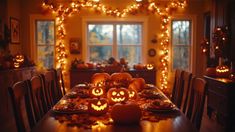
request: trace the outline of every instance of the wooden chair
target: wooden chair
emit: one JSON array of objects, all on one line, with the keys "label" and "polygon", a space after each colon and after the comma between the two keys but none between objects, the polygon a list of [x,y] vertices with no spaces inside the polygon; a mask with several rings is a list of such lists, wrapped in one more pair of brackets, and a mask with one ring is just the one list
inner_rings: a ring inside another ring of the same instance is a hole
[{"label": "wooden chair", "polygon": [[21,81],[16,83],[11,87],[8,88],[8,90],[12,103],[14,113],[16,124],[18,131],[30,131],[31,129],[35,124],[34,116],[32,108],[32,102],[31,102],[29,90],[27,81]]},{"label": "wooden chair", "polygon": [[206,90],[206,81],[204,79],[200,78],[195,78],[195,76],[192,80],[191,85],[191,91],[189,91],[189,97],[187,102],[186,115],[190,120],[196,127],[199,131],[200,128],[203,112],[205,100]]},{"label": "wooden chair", "polygon": [[48,109],[51,109],[56,102],[57,101],[55,93],[56,91],[56,81],[54,73],[54,71],[50,70],[47,71],[43,74],[42,75],[43,80],[44,84],[44,88],[46,99]]},{"label": "wooden chair", "polygon": [[55,70],[56,80],[56,86],[57,90],[59,97],[58,95],[58,100],[60,100],[62,96],[66,94],[66,92],[64,82],[62,71],[62,69],[60,68]]},{"label": "wooden chair", "polygon": [[182,93],[178,96],[182,98],[179,99],[179,102],[181,102],[180,107],[179,107],[183,113],[185,113],[187,104],[188,97],[190,88],[191,81],[192,77],[192,73],[185,71],[184,71],[182,76],[183,80],[182,78],[183,89],[181,90],[184,90],[179,93]]},{"label": "wooden chair", "polygon": [[36,121],[39,121],[44,115],[48,110],[47,106],[45,93],[44,88],[42,77],[38,75],[34,76],[33,76],[30,81],[30,90],[32,98],[34,110],[35,116]]},{"label": "wooden chair", "polygon": [[180,102],[181,104],[180,100],[181,102],[180,98],[182,97],[180,97],[183,85],[182,84],[182,79],[183,71],[178,69],[176,69],[175,74],[175,78],[173,87],[172,91],[172,95],[171,100],[179,109],[180,107]]}]

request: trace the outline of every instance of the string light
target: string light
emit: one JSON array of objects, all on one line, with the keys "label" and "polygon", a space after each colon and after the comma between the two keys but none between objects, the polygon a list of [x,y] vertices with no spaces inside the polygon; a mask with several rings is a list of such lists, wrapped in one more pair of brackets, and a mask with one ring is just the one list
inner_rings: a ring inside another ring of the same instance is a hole
[{"label": "string light", "polygon": [[156,2],[150,1],[142,2],[142,0],[135,0],[137,2],[121,10],[119,9],[114,9],[103,4],[98,0],[93,0],[91,1],[73,1],[68,4],[60,4],[59,6],[55,6],[53,3],[49,4],[44,2],[42,5],[43,11],[48,11],[56,15],[57,38],[56,51],[56,66],[62,68],[63,73],[66,73],[67,59],[67,50],[65,44],[66,31],[64,25],[66,19],[73,14],[78,13],[83,9],[93,9],[96,13],[100,13],[116,17],[124,17],[129,14],[130,15],[134,15],[144,11],[148,13],[152,13],[160,16],[161,22],[161,39],[160,41],[161,49],[160,53],[162,53],[160,57],[160,64],[159,69],[160,73],[160,88],[163,90],[167,90],[168,84],[168,73],[169,51],[169,43],[170,35],[168,27],[169,27],[171,18],[170,16],[170,12],[178,8],[185,8],[186,4],[186,0],[172,0],[165,6],[160,7]]}]

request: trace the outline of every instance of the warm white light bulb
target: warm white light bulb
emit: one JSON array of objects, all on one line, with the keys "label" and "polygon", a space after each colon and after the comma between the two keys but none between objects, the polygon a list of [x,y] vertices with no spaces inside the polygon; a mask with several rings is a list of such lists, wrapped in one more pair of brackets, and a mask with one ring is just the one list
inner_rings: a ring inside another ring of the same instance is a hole
[{"label": "warm white light bulb", "polygon": [[142,0],[136,0],[136,2],[142,2]]}]

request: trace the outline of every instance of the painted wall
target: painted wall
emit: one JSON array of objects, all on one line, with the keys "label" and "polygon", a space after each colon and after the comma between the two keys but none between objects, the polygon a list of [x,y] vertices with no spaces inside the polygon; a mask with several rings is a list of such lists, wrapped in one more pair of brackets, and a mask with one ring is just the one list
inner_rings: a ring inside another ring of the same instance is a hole
[{"label": "painted wall", "polygon": [[[188,16],[195,18],[195,22],[196,26],[193,32],[195,37],[195,42],[194,40],[195,48],[195,53],[193,56],[193,63],[195,67],[193,69],[193,73],[197,74],[198,75],[202,75],[204,68],[204,56],[201,54],[200,49],[200,41],[202,40],[203,36],[203,21],[204,5],[202,2],[198,1],[192,1],[194,2],[190,2],[186,9],[178,11],[172,15],[177,16],[181,16],[190,17]],[[21,51],[30,56],[30,45],[32,45],[31,41],[30,40],[30,30],[29,25],[30,25],[29,21],[30,15],[35,14],[39,14],[41,13],[40,9],[41,1],[39,0],[21,0],[24,1],[21,5],[21,17],[25,19],[21,19],[22,23],[22,35],[23,33],[22,39],[23,49],[25,50]],[[155,15],[151,15],[141,14],[134,17],[143,16],[148,17],[147,49],[153,48],[157,50],[157,55],[154,57],[147,57],[147,62],[153,62],[157,65],[159,65],[159,49],[160,45],[159,43],[155,44],[151,44],[151,40],[155,35],[159,35],[160,27],[160,20],[159,16]],[[76,37],[81,38],[82,36],[82,17],[87,16],[97,16],[97,14],[95,14],[91,11],[83,10],[79,15],[75,15],[71,17],[67,20],[65,25],[67,33],[67,39],[66,41],[68,42],[70,38]],[[111,3],[114,7],[124,7],[127,5],[131,4],[132,0],[129,1],[125,0],[118,1],[116,0],[112,0],[112,2],[106,0],[103,2],[108,4],[107,5]],[[79,55],[69,55],[69,60],[73,60],[75,58],[80,58],[83,56]],[[170,75],[170,80],[173,80],[174,75],[172,71]],[[172,83],[172,81],[170,81],[170,86]],[[98,16],[102,17],[104,16],[100,15]],[[157,77],[159,80],[159,75]]]}]

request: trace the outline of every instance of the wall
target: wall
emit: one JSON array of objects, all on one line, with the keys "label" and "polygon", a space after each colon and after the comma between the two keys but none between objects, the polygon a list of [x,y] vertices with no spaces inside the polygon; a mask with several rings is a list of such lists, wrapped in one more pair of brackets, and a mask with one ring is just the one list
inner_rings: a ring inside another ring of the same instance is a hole
[{"label": "wall", "polygon": [[[199,1],[192,1],[194,2],[190,2],[188,6],[185,10],[181,10],[176,13],[173,14],[175,15],[179,15],[189,17],[187,16],[192,16],[196,19],[195,25],[196,23],[197,28],[194,29],[197,31],[193,31],[195,34],[195,39],[194,43],[196,48],[196,52],[193,56],[193,61],[194,66],[196,66],[193,70],[194,73],[198,75],[202,75],[203,73],[204,65],[204,61],[203,57],[200,52],[200,41],[202,40],[203,36],[203,3]],[[23,52],[28,55],[30,55],[29,49],[32,44],[30,40],[30,30],[28,25],[30,25],[29,20],[30,15],[33,14],[39,14],[41,13],[40,9],[41,1],[31,0],[25,0],[21,7],[22,18],[22,23],[23,41],[22,39],[23,47]],[[141,14],[134,17],[141,16],[149,17],[148,18],[148,22],[147,49],[154,48],[156,49],[157,53],[158,54],[154,57],[147,57],[147,62],[153,62],[157,65],[159,65],[159,51],[160,43],[155,44],[151,44],[151,40],[155,35],[159,35],[160,25],[160,20],[159,16],[155,15],[150,15],[146,16],[146,14]],[[95,14],[91,11],[83,10],[79,15],[75,15],[69,18],[66,22],[65,26],[68,34],[67,35],[66,42],[68,42],[70,38],[75,37],[81,38],[82,34],[82,17],[87,16],[97,16],[97,14]],[[113,4],[113,6],[118,7],[124,7],[132,2],[124,0],[120,1],[112,0],[112,2],[106,0],[106,1],[102,0],[108,4],[109,2]],[[81,58],[83,56],[79,55],[69,55],[70,59],[68,60],[72,60],[77,57],[77,58]],[[173,72],[171,72],[170,77],[172,81],[173,75]],[[159,80],[159,73],[157,77]],[[103,15],[99,15],[100,18]],[[171,80],[170,84],[172,84]]]}]

